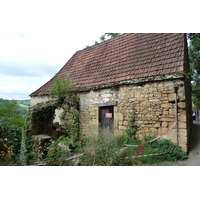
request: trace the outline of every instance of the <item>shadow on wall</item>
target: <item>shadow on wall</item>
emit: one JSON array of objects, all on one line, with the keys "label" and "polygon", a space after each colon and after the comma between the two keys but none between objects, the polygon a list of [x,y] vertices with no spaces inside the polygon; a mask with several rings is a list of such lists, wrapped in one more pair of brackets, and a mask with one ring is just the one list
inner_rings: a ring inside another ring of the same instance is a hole
[{"label": "shadow on wall", "polygon": [[195,149],[199,146],[200,146],[200,122],[194,121],[193,122],[192,131],[191,133],[189,147],[189,152]]}]

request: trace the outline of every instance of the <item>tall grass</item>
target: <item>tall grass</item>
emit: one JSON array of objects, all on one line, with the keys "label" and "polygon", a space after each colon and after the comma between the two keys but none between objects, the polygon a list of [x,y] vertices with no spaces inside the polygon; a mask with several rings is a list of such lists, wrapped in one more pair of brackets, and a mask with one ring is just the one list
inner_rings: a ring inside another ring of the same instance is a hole
[{"label": "tall grass", "polygon": [[92,135],[87,137],[84,149],[84,151],[89,151],[96,148],[95,152],[89,153],[81,157],[81,165],[90,166],[127,166],[150,165],[162,165],[163,162],[172,162],[185,159],[187,158],[187,154],[180,150],[182,149],[168,140],[158,140],[148,144],[144,146],[144,155],[159,153],[165,153],[167,154],[136,158],[132,158],[122,159],[122,158],[136,155],[136,147],[127,147],[122,144],[130,144],[139,145],[151,140],[152,138],[148,137],[142,138],[144,139],[139,139],[135,137],[131,137],[126,135],[118,136],[114,136],[111,134],[107,134],[103,133],[99,135]]}]

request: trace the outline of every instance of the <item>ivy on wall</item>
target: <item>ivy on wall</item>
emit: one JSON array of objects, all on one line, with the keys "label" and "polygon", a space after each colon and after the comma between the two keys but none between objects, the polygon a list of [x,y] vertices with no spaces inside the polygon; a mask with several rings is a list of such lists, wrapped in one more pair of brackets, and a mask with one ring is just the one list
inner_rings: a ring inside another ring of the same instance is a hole
[{"label": "ivy on wall", "polygon": [[132,108],[132,112],[131,112],[129,121],[128,126],[128,128],[126,130],[126,134],[130,137],[136,137],[137,127],[135,120],[135,112],[134,108]]},{"label": "ivy on wall", "polygon": [[32,134],[34,135],[43,134],[52,135],[53,119],[54,119],[55,111],[56,107],[57,109],[57,104],[55,103],[51,103],[51,102],[49,103],[36,105],[33,109],[31,118],[32,118],[31,122],[31,126]]},{"label": "ivy on wall", "polygon": [[[63,141],[67,140],[66,139],[70,141],[68,145],[71,150],[75,150],[81,146],[81,140],[79,116],[79,99],[75,90],[73,90],[74,85],[71,85],[69,80],[59,80],[57,78],[55,84],[50,92],[50,96],[53,97],[51,102],[44,103],[38,104],[31,109],[29,113],[29,119],[27,119],[27,125],[25,133],[26,158],[25,160],[29,162],[37,159],[38,157],[36,147],[35,140],[33,136],[36,135],[42,135],[42,134],[51,136],[54,141],[58,141],[61,136]],[[61,117],[62,125],[54,124],[53,121],[55,117],[55,110],[61,107],[64,111]],[[47,157],[50,155],[53,156],[52,148],[50,148]]]}]

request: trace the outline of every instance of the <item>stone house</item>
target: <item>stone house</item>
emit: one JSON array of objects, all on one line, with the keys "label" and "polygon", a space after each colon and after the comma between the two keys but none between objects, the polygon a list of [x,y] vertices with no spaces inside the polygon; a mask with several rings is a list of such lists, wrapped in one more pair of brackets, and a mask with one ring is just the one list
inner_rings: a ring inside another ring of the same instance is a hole
[{"label": "stone house", "polygon": [[[72,57],[53,78],[37,90],[31,94],[31,107],[39,103],[49,101],[48,93],[55,79],[55,78],[64,79],[71,77],[72,83],[76,83],[79,92],[80,102],[80,119],[83,130],[87,135],[91,131],[98,131],[99,127],[103,128],[108,127],[112,129],[115,135],[124,133],[128,125],[129,118],[133,108],[134,108],[136,116],[136,123],[138,127],[137,136],[158,136],[172,126],[177,118],[177,125],[161,138],[169,139],[174,143],[178,142],[176,132],[178,131],[178,141],[184,151],[188,151],[188,144],[191,127],[191,88],[189,74],[188,54],[187,45],[186,34],[161,33],[141,34],[128,33],[117,37],[85,49],[76,52]],[[177,103],[176,105],[175,90],[177,86]],[[57,109],[56,113],[60,113]]]}]

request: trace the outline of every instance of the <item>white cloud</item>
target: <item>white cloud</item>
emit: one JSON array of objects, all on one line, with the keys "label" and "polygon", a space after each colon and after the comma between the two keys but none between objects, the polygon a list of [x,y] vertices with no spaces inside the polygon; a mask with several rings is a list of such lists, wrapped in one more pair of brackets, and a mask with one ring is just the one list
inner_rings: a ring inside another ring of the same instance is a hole
[{"label": "white cloud", "polygon": [[75,0],[71,2],[63,0],[17,0],[7,0],[5,1],[0,1],[0,83],[0,98],[24,98],[28,98],[28,95],[37,89],[55,75],[72,56],[77,51],[82,49],[87,45],[91,45],[104,33],[98,32],[96,28],[91,32],[87,33],[88,28],[87,28],[86,23],[80,23],[80,18],[82,21],[82,14],[87,18],[86,22],[91,22],[91,12],[97,12],[95,11],[88,12],[83,8],[84,2]]},{"label": "white cloud", "polygon": [[39,32],[14,32],[16,31],[11,32],[7,30],[0,30],[0,94],[0,98],[28,98],[28,95],[38,88],[46,82],[56,74],[71,57],[75,52],[83,48],[87,45],[91,45],[104,33],[90,33],[68,32],[60,32],[57,30],[53,32],[48,33],[45,31],[41,33]]},{"label": "white cloud", "polygon": [[51,78],[51,76],[35,77],[28,77],[12,76],[4,75],[0,74],[0,78],[1,82],[0,87],[0,98],[17,99],[25,99],[29,98],[29,94],[36,90]]}]

